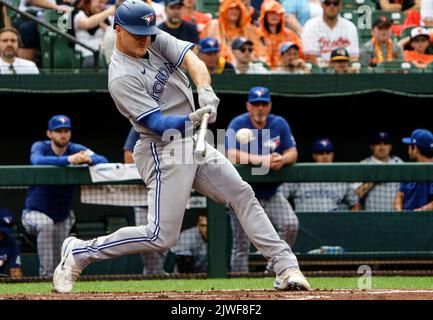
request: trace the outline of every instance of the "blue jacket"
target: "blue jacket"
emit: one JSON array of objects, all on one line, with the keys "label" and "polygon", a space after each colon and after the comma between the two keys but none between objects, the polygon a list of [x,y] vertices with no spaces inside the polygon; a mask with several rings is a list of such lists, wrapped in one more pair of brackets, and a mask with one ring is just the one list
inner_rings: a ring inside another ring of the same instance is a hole
[{"label": "blue jacket", "polygon": [[[68,217],[71,210],[75,186],[71,185],[65,185],[63,186],[35,186],[29,187],[25,203],[24,210],[29,211],[35,210],[43,213],[50,217],[55,223],[63,221]],[[73,143],[69,143],[65,152],[62,156],[57,156],[52,149],[50,140],[36,142],[32,145],[30,161],[34,165],[50,165],[67,166],[69,163],[67,159],[69,155],[75,154],[80,151],[90,150],[86,147],[82,145]],[[108,163],[107,159],[103,156],[94,153],[91,156],[93,165],[101,163]]]}]

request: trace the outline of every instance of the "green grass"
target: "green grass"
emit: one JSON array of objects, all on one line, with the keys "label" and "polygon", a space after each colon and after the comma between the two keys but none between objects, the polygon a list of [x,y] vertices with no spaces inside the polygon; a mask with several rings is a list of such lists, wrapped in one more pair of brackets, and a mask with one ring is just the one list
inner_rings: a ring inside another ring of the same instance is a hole
[{"label": "green grass", "polygon": [[[273,282],[274,278],[237,278],[235,279],[216,279],[194,280],[159,280],[127,281],[89,281],[77,282],[74,288],[74,292],[140,292],[151,291],[155,292],[162,291],[190,291],[203,290],[268,289],[272,289]],[[374,289],[433,289],[433,277],[372,277],[372,284]],[[310,277],[309,279],[312,289],[354,289],[358,288],[358,278],[331,278],[329,277],[319,278]],[[15,284],[0,284],[0,294],[25,293],[49,293],[52,289],[52,283],[17,283]]]}]

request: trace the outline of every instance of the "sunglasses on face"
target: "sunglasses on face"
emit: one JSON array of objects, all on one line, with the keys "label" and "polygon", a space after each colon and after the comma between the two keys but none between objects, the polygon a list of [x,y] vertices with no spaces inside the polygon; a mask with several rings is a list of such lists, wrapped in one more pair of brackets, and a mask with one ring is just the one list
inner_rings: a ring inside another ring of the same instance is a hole
[{"label": "sunglasses on face", "polygon": [[327,0],[323,2],[325,6],[329,6],[331,5],[338,6],[340,5],[340,1],[339,0],[335,1],[336,0],[332,1]]},{"label": "sunglasses on face", "polygon": [[247,48],[239,48],[239,50],[243,53],[245,53],[247,50],[250,54],[253,50],[253,48],[249,47]]}]

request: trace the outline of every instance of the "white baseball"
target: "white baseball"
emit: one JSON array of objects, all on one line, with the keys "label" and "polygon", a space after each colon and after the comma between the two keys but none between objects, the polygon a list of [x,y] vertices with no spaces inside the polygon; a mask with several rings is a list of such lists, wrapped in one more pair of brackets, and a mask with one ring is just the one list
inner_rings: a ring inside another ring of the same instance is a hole
[{"label": "white baseball", "polygon": [[247,144],[254,139],[254,138],[253,134],[251,130],[247,128],[242,128],[237,131],[236,136],[237,139],[240,144]]}]

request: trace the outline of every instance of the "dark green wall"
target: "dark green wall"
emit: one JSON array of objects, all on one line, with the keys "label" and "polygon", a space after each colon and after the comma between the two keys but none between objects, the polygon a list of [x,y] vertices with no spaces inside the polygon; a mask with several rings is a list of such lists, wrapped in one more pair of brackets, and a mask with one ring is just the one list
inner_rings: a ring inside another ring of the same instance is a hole
[{"label": "dark green wall", "polygon": [[[297,142],[300,155],[299,162],[310,161],[310,147],[313,139],[320,135],[329,135],[333,140],[337,149],[336,161],[357,161],[369,155],[368,139],[372,133],[380,129],[388,130],[396,137],[395,152],[403,158],[407,158],[404,146],[399,142],[401,137],[408,135],[417,127],[433,128],[430,117],[433,104],[433,98],[414,98],[382,93],[371,93],[365,95],[313,98],[301,98],[273,97],[273,112],[285,117],[291,126]],[[72,118],[73,126],[73,141],[85,144],[97,152],[106,155],[112,163],[122,161],[122,146],[130,127],[129,123],[116,109],[108,93],[68,94],[21,94],[1,94],[0,103],[2,114],[0,121],[0,144],[2,148],[0,155],[0,165],[13,164],[28,164],[31,144],[36,140],[45,139],[45,132],[48,119],[54,114],[64,113]],[[221,99],[218,122],[210,128],[225,128],[233,117],[245,111],[246,95],[228,94],[220,94]]]}]

